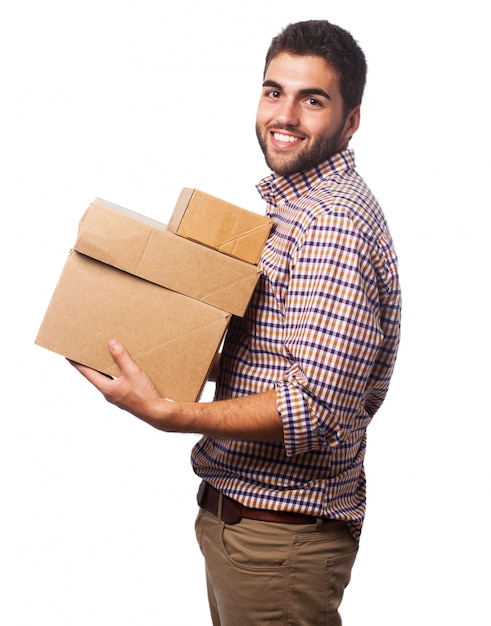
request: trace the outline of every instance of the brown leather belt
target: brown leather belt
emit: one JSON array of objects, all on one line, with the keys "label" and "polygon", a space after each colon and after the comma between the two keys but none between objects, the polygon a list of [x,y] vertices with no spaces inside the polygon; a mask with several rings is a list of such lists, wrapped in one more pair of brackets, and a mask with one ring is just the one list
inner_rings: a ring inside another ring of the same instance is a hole
[{"label": "brown leather belt", "polygon": [[[317,522],[317,517],[308,515],[296,513],[282,512],[260,509],[255,509],[246,507],[225,495],[222,495],[222,499],[221,520],[230,525],[240,522],[242,518],[250,519],[268,522],[273,522],[289,524],[312,524]],[[220,492],[203,480],[199,488],[197,496],[198,505],[218,517]]]}]

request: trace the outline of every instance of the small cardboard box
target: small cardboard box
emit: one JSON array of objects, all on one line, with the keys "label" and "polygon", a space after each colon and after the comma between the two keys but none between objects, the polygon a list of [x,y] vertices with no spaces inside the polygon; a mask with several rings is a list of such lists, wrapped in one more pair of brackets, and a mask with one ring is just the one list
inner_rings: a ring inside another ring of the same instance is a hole
[{"label": "small cardboard box", "polygon": [[226,202],[196,189],[184,188],[179,197],[168,224],[169,229],[182,237],[199,242],[225,254],[253,264],[257,264],[272,226],[272,220],[268,218]]},{"label": "small cardboard box", "polygon": [[222,254],[206,246],[179,236],[157,221],[96,197],[80,221],[78,236],[74,248],[79,252],[137,276],[238,316],[243,316],[260,275],[260,271],[257,266]]},{"label": "small cardboard box", "polygon": [[111,376],[118,376],[120,372],[106,348],[111,337],[122,341],[135,361],[144,369],[164,396],[176,401],[195,401],[199,399],[214,357],[220,345],[231,316],[226,312],[118,269],[72,250],[69,255],[34,343]]}]

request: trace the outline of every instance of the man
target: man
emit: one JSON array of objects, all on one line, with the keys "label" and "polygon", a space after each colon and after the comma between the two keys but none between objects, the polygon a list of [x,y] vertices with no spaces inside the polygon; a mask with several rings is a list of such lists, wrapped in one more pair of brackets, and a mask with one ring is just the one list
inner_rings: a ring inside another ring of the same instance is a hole
[{"label": "man", "polygon": [[192,451],[193,469],[203,480],[198,496],[200,509],[196,523],[197,538],[205,558],[209,601],[214,626],[289,624],[297,626],[340,625],[339,607],[356,556],[365,510],[365,478],[363,465],[368,424],[385,397],[396,358],[400,324],[400,296],[396,256],[387,224],[379,205],[355,169],[354,155],[347,145],[358,127],[366,73],[365,55],[348,32],[323,20],[291,24],[272,41],[266,59],[262,91],[257,112],[256,135],[272,173],[257,186],[275,223],[261,259],[262,274],[245,317],[232,320],[219,365],[215,401],[198,403],[175,403],[163,398],[117,340],[108,346],[122,373],[115,381],[76,363],[77,369],[103,393],[106,399],[163,431],[204,434]]}]

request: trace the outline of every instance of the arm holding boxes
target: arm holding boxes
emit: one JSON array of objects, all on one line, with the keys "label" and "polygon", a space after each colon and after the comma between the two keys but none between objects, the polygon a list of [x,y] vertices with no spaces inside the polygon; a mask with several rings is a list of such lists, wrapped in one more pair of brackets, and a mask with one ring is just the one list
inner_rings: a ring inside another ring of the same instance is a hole
[{"label": "arm holding boxes", "polygon": [[[139,216],[98,199],[84,217],[77,244],[81,252],[100,255],[108,244],[100,245],[101,232],[105,232],[104,241],[115,237],[116,225],[121,232],[120,241],[134,239],[137,232],[143,244],[131,246],[136,250],[133,264],[127,261],[128,244],[114,248],[101,261],[114,263],[121,250],[125,250],[124,262],[118,259],[119,267],[166,286],[236,315],[243,315],[259,275],[258,260],[271,227],[271,221],[197,190],[185,188],[180,195],[166,230]],[[109,340],[108,349],[119,375],[110,377],[69,357],[73,366],[103,394],[107,401],[132,414],[158,429],[171,432],[192,433],[243,440],[282,441],[283,435],[274,390],[237,399],[203,403],[195,402],[194,397],[175,393],[177,381],[156,386],[145,365],[136,362],[121,341]],[[208,380],[216,379],[220,355],[216,352],[206,367]],[[200,272],[193,272],[194,263],[199,265]],[[87,240],[98,245],[82,245]],[[164,278],[161,274],[166,267],[168,271]],[[206,285],[213,279],[218,284]],[[191,353],[189,358],[196,360],[195,354]],[[165,366],[160,360],[160,369]]]},{"label": "arm holding boxes", "polygon": [[[197,298],[239,315],[243,314],[259,275],[257,264],[271,225],[271,221],[197,190],[185,188],[180,195],[168,226],[168,232],[142,218],[102,201],[96,202],[84,219],[81,231],[90,231],[90,242],[98,241],[104,225],[108,234],[104,239],[115,235],[115,220],[125,236],[122,241],[138,232],[145,243],[145,255],[140,251],[144,247],[135,246],[138,272],[147,271],[143,278],[166,284],[173,289],[185,290],[188,297]],[[108,344],[109,353],[120,375],[112,378],[91,367],[77,363],[75,359],[68,358],[72,365],[103,394],[107,401],[132,414],[158,429],[171,432],[192,433],[243,440],[282,441],[283,433],[274,390],[237,399],[203,403],[191,401],[184,395],[175,396],[171,386],[167,387],[171,400],[164,396],[166,385],[156,386],[141,365],[135,362],[121,341],[110,340]],[[205,267],[209,268],[208,281],[219,278],[219,288],[207,286],[203,295],[197,291],[206,283],[203,272]],[[219,357],[217,353],[207,366],[208,379],[215,379],[218,368]],[[81,240],[87,240],[79,234],[78,245],[84,253],[94,253],[93,247],[82,247]],[[197,258],[201,270],[193,281],[192,264]],[[117,253],[113,248],[105,260],[113,263]],[[148,262],[151,241],[155,242],[155,250]],[[178,266],[182,268],[186,258],[190,259],[184,271],[176,272]],[[166,267],[170,270],[163,281],[160,273]],[[126,271],[130,266],[119,261],[120,267]],[[174,257],[170,257],[169,250],[177,250]],[[97,244],[97,255],[101,255],[101,246]],[[164,250],[169,256],[163,259]],[[94,225],[91,231],[91,217]]]},{"label": "arm holding boxes", "polygon": [[216,377],[219,359],[218,350],[232,315],[243,316],[260,274],[258,261],[272,224],[271,220],[194,189],[186,188],[180,194],[168,226],[98,198],[90,206],[81,219],[77,239],[65,266],[36,339],[37,344],[63,355],[112,403],[162,430],[208,434],[220,437],[281,440],[281,425],[272,390],[247,399],[205,403],[197,402],[205,382]]},{"label": "arm holding boxes", "polygon": [[215,402],[174,402],[163,397],[145,373],[137,366],[121,343],[112,339],[108,346],[109,352],[121,371],[121,376],[112,379],[88,367],[72,362],[75,368],[101,392],[107,401],[132,414],[156,428],[167,432],[196,433],[220,438],[239,439],[245,441],[283,441],[283,431],[276,405],[276,392],[272,390],[235,399]]}]

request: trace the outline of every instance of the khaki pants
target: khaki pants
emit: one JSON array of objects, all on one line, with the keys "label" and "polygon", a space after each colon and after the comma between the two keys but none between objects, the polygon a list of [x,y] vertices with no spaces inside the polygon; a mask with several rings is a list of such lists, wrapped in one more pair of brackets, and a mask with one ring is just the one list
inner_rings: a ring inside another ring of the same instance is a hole
[{"label": "khaki pants", "polygon": [[205,560],[208,595],[213,626],[341,626],[342,622],[338,611],[357,553],[358,545],[342,522],[318,522],[313,524],[297,525],[274,523],[245,519],[234,525],[226,525],[210,512],[200,509],[196,522],[196,535]]}]

